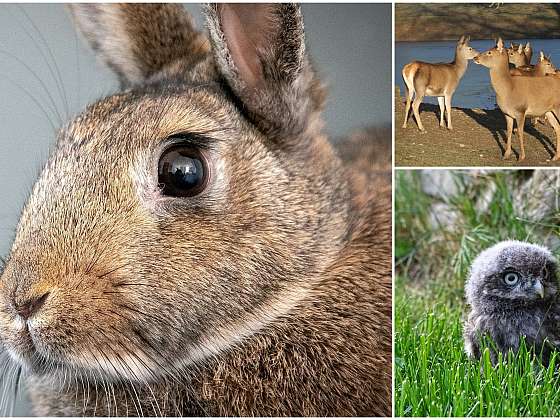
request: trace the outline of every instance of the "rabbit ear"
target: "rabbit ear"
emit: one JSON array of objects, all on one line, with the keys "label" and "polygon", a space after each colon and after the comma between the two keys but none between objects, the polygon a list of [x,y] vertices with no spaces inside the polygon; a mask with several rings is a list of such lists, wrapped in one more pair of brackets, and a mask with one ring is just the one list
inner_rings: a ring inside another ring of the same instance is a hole
[{"label": "rabbit ear", "polygon": [[86,37],[94,50],[118,76],[123,86],[140,83],[157,73],[170,64],[180,60],[186,61],[187,66],[198,61],[208,54],[209,46],[206,38],[194,29],[191,17],[180,5],[174,4],[73,4],[68,6],[76,25]]},{"label": "rabbit ear", "polygon": [[306,52],[304,38],[303,19],[300,7],[295,4],[242,4],[224,3],[209,5],[206,9],[207,22],[214,54],[218,69],[242,104],[250,119],[264,132],[272,136],[277,135],[297,134],[304,130],[311,112],[320,108],[323,100],[323,92],[311,69]]}]

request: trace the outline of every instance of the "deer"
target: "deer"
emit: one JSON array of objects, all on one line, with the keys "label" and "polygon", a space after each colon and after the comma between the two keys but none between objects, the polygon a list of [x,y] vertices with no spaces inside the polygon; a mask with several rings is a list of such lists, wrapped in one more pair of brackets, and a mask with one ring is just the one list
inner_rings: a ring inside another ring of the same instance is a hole
[{"label": "deer", "polygon": [[528,60],[527,56],[524,51],[523,47],[524,46],[520,44],[516,46],[512,42],[511,47],[507,49],[509,63],[513,65],[513,67],[510,66],[510,73],[513,75],[519,75],[523,72],[530,72],[534,70],[534,66],[530,64],[530,60]]},{"label": "deer", "polygon": [[[513,76],[541,77],[549,75],[554,75],[557,71],[551,60],[551,56],[545,56],[543,52],[544,51],[540,51],[539,58],[538,62],[533,66],[532,65],[513,68],[510,68],[510,74]],[[545,123],[538,117],[532,118],[532,124],[535,125],[540,122]]]},{"label": "deer", "polygon": [[[540,51],[539,60],[535,65],[527,65],[514,68],[510,68],[510,74],[514,76],[541,77],[549,75],[554,75],[557,71],[551,60],[551,56],[545,56],[543,52],[544,51]],[[538,117],[532,118],[532,124],[535,125],[540,122],[545,123]],[[509,48],[508,53],[509,55]]]},{"label": "deer", "polygon": [[[524,47],[523,44],[516,44],[511,42],[508,50],[508,54],[514,52],[515,58],[519,61],[515,62],[509,61],[517,67],[526,65],[531,67],[531,62],[533,51],[529,41]],[[522,57],[518,57],[518,53],[522,55]]]},{"label": "deer", "polygon": [[514,76],[543,77],[544,76],[555,73],[556,69],[551,60],[551,56],[546,56],[542,50],[539,54],[539,59],[535,65],[530,68],[526,66],[517,68],[510,69],[510,74]]},{"label": "deer", "polygon": [[525,157],[524,138],[524,125],[526,117],[537,117],[546,115],[547,119],[554,129],[556,134],[556,151],[552,160],[557,161],[560,157],[559,149],[560,127],[558,120],[560,113],[560,79],[553,77],[534,77],[512,76],[509,71],[508,53],[501,38],[499,38],[495,47],[476,56],[473,61],[478,64],[489,68],[491,83],[496,95],[496,100],[499,107],[506,119],[507,129],[507,142],[503,160],[508,159],[512,153],[512,137],[514,120],[517,124],[520,147],[519,161],[523,161]]},{"label": "deer", "polygon": [[533,52],[533,50],[529,42],[527,42],[524,48],[524,52],[527,58],[527,61],[530,65],[531,61]]},{"label": "deer", "polygon": [[444,111],[447,110],[447,128],[452,131],[451,112],[451,103],[452,97],[460,81],[467,69],[468,62],[480,53],[469,45],[470,38],[463,35],[457,43],[454,60],[449,63],[430,63],[419,61],[413,61],[405,65],[402,70],[402,75],[407,88],[407,97],[404,122],[402,127],[406,128],[411,105],[420,132],[426,132],[420,118],[419,108],[424,96],[437,96],[440,110],[440,127],[444,127]]}]

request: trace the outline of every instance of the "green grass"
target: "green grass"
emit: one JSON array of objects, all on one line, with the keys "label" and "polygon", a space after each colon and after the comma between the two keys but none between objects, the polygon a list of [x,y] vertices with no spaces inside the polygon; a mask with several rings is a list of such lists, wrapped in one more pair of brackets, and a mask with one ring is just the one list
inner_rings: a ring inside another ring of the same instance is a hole
[{"label": "green grass", "polygon": [[530,352],[523,350],[516,355],[510,353],[507,360],[493,367],[487,349],[481,361],[470,361],[462,350],[461,310],[444,304],[431,304],[418,297],[412,298],[399,295],[396,300],[395,339],[396,370],[395,383],[395,404],[396,416],[511,416],[558,416],[560,412],[560,376],[554,368],[554,359],[547,369],[534,360]]},{"label": "green grass", "polygon": [[[516,198],[522,183],[531,176],[532,172],[504,171],[471,177],[465,172],[456,172],[453,178],[461,193],[443,200],[458,217],[455,223],[431,223],[434,199],[422,192],[419,173],[397,171],[395,201],[395,252],[396,266],[395,329],[395,416],[560,416],[560,369],[554,367],[554,358],[549,367],[544,367],[525,349],[492,367],[487,351],[480,361],[468,359],[463,349],[462,320],[468,309],[465,304],[463,286],[471,261],[481,250],[498,241],[510,238],[542,243],[559,234],[557,209],[535,222],[529,222],[522,216],[524,209]],[[480,199],[484,196],[488,197],[487,205],[480,207]],[[551,183],[544,182],[538,188],[553,188]],[[489,187],[493,194],[487,194]]]}]

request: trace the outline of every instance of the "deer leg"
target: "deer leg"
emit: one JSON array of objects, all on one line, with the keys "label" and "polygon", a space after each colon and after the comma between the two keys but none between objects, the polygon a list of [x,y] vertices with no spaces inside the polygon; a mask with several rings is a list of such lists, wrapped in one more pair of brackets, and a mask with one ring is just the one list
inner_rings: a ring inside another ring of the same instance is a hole
[{"label": "deer leg", "polygon": [[444,127],[444,112],[445,108],[444,97],[439,97],[439,96],[437,97],[440,110],[440,127]]},{"label": "deer leg", "polygon": [[525,113],[523,113],[516,117],[516,118],[518,130],[518,136],[520,143],[520,152],[519,161],[521,161],[525,159],[524,137],[524,135]]},{"label": "deer leg", "polygon": [[406,128],[407,126],[408,117],[414,92],[413,90],[408,87],[407,88],[407,96],[405,110],[404,124],[403,122],[402,128]]},{"label": "deer leg", "polygon": [[424,133],[426,132],[421,121],[419,113],[419,107],[423,99],[423,95],[421,95],[417,92],[416,91],[416,96],[413,101],[412,106],[415,118],[418,125],[419,130]]},{"label": "deer leg", "polygon": [[555,154],[552,160],[555,161],[560,159],[559,147],[560,131],[560,125],[555,114],[558,115],[558,112],[553,113],[552,111],[549,111],[546,115],[548,122],[551,124],[555,131],[556,137],[556,149]]},{"label": "deer leg", "polygon": [[511,156],[512,150],[511,144],[512,142],[512,136],[513,130],[514,120],[511,116],[504,114],[506,119],[507,127],[507,132],[506,149],[504,153],[503,158],[504,160],[509,158]]},{"label": "deer leg", "polygon": [[445,106],[447,110],[447,127],[449,130],[453,130],[451,119],[451,95],[447,95],[446,93],[445,98]]}]

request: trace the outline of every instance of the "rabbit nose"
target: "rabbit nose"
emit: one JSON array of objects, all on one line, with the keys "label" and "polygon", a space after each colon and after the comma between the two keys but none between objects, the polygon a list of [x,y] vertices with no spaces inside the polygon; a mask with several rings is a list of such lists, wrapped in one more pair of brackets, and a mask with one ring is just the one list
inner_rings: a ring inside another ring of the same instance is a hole
[{"label": "rabbit nose", "polygon": [[51,292],[47,292],[42,295],[38,297],[34,297],[27,300],[21,304],[15,304],[15,309],[18,314],[24,319],[28,319],[32,316],[39,310],[46,300],[50,293]]}]

